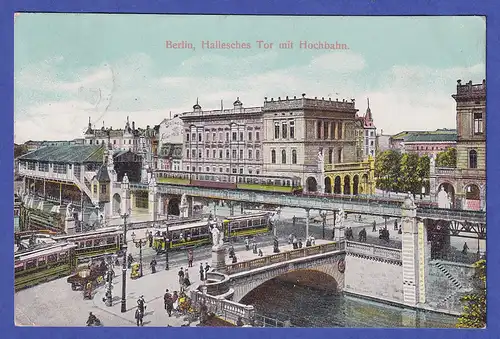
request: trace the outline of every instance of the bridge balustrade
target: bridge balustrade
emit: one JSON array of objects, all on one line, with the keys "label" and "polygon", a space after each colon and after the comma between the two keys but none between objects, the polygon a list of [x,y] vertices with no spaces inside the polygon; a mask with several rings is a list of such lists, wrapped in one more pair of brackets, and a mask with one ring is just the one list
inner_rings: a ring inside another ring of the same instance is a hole
[{"label": "bridge balustrade", "polygon": [[346,251],[351,253],[362,254],[366,255],[380,258],[385,259],[390,259],[400,261],[402,260],[401,254],[401,250],[392,248],[362,243],[349,241],[346,241]]},{"label": "bridge balustrade", "polygon": [[344,249],[344,242],[338,243],[336,242],[298,249],[268,256],[238,263],[226,265],[228,275],[234,274],[266,266],[277,263],[284,262],[294,259],[305,257],[317,254],[325,253]]},{"label": "bridge balustrade", "polygon": [[199,310],[202,305],[206,305],[209,313],[211,312],[217,315],[221,318],[234,324],[236,324],[239,316],[247,323],[253,323],[255,311],[253,306],[241,304],[233,301],[218,298],[209,294],[205,294],[197,290],[190,291],[190,294],[195,306]]}]

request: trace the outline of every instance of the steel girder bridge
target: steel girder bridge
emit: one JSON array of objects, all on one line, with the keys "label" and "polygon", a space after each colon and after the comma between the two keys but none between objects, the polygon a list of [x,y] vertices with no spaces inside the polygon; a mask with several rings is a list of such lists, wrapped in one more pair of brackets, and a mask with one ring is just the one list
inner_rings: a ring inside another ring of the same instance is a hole
[{"label": "steel girder bridge", "polygon": [[[274,205],[313,210],[337,211],[341,209],[348,213],[400,218],[401,214],[402,203],[399,199],[389,203],[386,199],[382,200],[366,198],[359,198],[355,196],[342,198],[287,195],[273,192],[260,192],[232,189],[223,189],[165,184],[157,185],[157,192],[163,194],[185,195],[212,199]],[[423,220],[429,219],[449,222],[451,235],[455,235],[461,232],[476,234],[484,239],[486,235],[486,212],[480,211],[457,210],[428,207],[417,207],[417,218]],[[130,184],[131,190],[149,190],[148,184]]]}]

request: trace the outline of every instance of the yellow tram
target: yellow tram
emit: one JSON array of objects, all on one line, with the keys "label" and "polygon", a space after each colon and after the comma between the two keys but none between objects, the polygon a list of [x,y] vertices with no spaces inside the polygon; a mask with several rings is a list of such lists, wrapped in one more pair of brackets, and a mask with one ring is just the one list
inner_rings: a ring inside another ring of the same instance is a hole
[{"label": "yellow tram", "polygon": [[169,250],[183,249],[190,247],[200,246],[211,243],[211,239],[210,226],[216,223],[211,221],[205,220],[189,223],[188,223],[161,228],[156,228],[152,230],[153,238],[153,247],[159,252],[165,251],[165,236],[170,240],[169,245]]},{"label": "yellow tram", "polygon": [[33,248],[15,253],[15,289],[16,291],[39,284],[39,283],[44,282],[68,275],[74,270],[74,253],[77,246],[75,244],[67,242],[59,242],[57,243],[37,245]]},{"label": "yellow tram", "polygon": [[119,227],[107,227],[93,231],[82,233],[77,233],[70,235],[53,236],[52,239],[58,242],[71,242],[77,245],[74,252],[74,265],[76,266],[78,263],[88,261],[88,257],[93,257],[101,255],[114,254],[122,250],[123,242],[123,230]]},{"label": "yellow tram", "polygon": [[270,219],[270,212],[262,212],[260,213],[256,213],[237,216],[233,216],[227,217],[223,220],[223,225],[224,233],[225,237],[251,236],[254,235],[267,233],[271,230]]}]

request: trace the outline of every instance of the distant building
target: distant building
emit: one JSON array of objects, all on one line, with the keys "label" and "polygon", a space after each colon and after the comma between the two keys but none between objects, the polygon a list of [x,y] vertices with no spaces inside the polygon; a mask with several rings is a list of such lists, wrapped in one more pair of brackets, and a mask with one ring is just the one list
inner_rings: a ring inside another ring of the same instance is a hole
[{"label": "distant building", "polygon": [[411,134],[406,137],[405,136],[404,147],[405,152],[412,153],[418,153],[420,156],[425,155],[436,157],[438,153],[443,151],[448,148],[456,146],[457,136],[457,130],[439,129],[435,131]]},{"label": "distant building", "polygon": [[452,95],[456,102],[457,139],[456,143],[457,155],[457,168],[436,168],[432,161],[430,174],[431,184],[431,191],[436,199],[442,187],[446,191],[454,208],[474,210],[486,210],[486,204],[486,88],[486,80],[479,84],[474,84],[470,81],[464,85],[458,80],[456,94]]},{"label": "distant building", "polygon": [[165,119],[159,124],[158,135],[157,165],[157,169],[180,171],[182,170],[182,165],[184,132],[183,120],[178,116],[174,116],[174,119]]},{"label": "distant building", "polygon": [[390,137],[389,142],[389,148],[392,149],[401,151],[402,153],[411,152],[415,152],[422,156],[424,154],[436,156],[440,152],[450,147],[455,147],[457,136],[457,131],[454,129],[448,129],[444,128],[442,129],[438,129],[434,131],[403,131]]},{"label": "distant building", "polygon": [[382,129],[380,133],[381,134],[377,134],[376,139],[376,152],[383,152],[388,150],[391,149],[391,144],[390,142],[391,136],[383,133],[385,132]]}]

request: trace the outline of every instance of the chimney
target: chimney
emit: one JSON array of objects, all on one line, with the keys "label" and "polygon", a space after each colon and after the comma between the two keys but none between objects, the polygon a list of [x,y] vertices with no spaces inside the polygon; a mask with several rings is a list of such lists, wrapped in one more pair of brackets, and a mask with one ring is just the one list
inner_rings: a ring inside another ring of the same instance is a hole
[{"label": "chimney", "polygon": [[132,124],[132,130],[135,131],[135,121],[133,121]]}]

